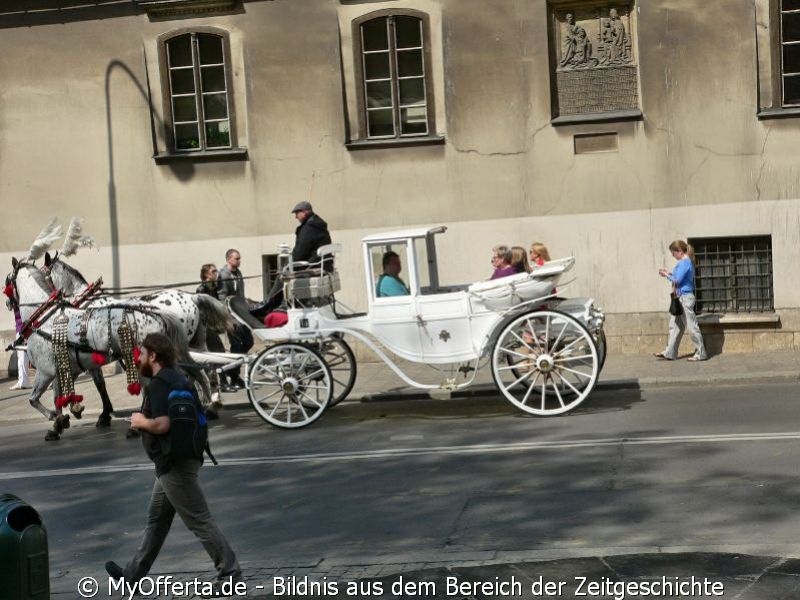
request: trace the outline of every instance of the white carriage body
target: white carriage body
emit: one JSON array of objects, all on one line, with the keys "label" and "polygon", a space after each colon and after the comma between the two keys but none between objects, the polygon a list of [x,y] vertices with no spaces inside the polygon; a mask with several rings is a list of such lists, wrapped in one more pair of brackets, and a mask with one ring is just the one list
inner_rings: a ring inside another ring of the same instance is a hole
[{"label": "white carriage body", "polygon": [[[557,260],[533,271],[495,280],[478,282],[468,286],[441,287],[439,283],[434,241],[434,236],[447,230],[445,226],[429,229],[412,229],[366,236],[362,241],[368,304],[368,313],[343,319],[335,313],[333,305],[303,307],[297,302],[288,311],[288,322],[284,327],[254,330],[255,335],[264,341],[299,340],[343,333],[359,338],[374,347],[372,339],[399,357],[408,361],[435,364],[457,363],[478,359],[488,351],[487,342],[495,328],[508,312],[523,304],[540,305],[553,296],[560,277],[574,265],[573,257]],[[377,297],[375,288],[381,269],[380,257],[386,250],[393,250],[400,255],[410,295]],[[300,300],[315,297],[307,290],[321,290],[320,297],[333,288],[333,276],[337,285],[339,275],[322,273],[316,277],[305,278],[300,298],[297,293],[298,287],[294,282],[288,295]],[[320,255],[330,251],[331,247],[320,249]]]}]

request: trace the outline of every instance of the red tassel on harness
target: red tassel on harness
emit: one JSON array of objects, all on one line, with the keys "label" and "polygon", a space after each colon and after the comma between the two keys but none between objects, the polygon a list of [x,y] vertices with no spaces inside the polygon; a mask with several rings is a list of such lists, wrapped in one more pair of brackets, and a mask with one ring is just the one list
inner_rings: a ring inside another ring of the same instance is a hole
[{"label": "red tassel on harness", "polygon": [[139,395],[141,391],[141,385],[138,381],[130,384],[128,384],[127,389],[128,393],[132,395]]},{"label": "red tassel on harness", "polygon": [[107,360],[106,356],[104,354],[97,352],[93,352],[91,357],[93,362],[98,365],[102,366],[102,365],[106,364]]},{"label": "red tassel on harness", "polygon": [[140,358],[141,352],[139,348],[140,347],[134,347],[132,351],[133,355],[134,364],[138,366],[140,363]]},{"label": "red tassel on harness", "polygon": [[3,293],[9,298],[13,298],[14,293],[14,289],[12,284],[9,283],[9,284],[5,286],[4,291]]},{"label": "red tassel on harness", "polygon": [[61,409],[71,404],[75,403],[79,403],[83,401],[83,396],[73,393],[66,395],[62,395],[57,398],[55,402],[56,409]]}]

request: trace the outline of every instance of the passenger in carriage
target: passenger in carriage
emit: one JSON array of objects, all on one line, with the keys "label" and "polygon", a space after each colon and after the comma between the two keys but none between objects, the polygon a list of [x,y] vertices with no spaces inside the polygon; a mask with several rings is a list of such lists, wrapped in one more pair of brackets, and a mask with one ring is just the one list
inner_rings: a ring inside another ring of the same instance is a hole
[{"label": "passenger in carriage", "polygon": [[523,247],[519,246],[513,246],[511,249],[511,265],[513,266],[517,273],[531,273],[531,268],[527,257],[527,253]]},{"label": "passenger in carriage", "polygon": [[395,252],[390,250],[384,253],[382,260],[383,274],[380,276],[376,285],[376,297],[388,297],[410,295],[410,290],[399,276],[402,269],[402,265],[399,255]]},{"label": "passenger in carriage", "polygon": [[547,248],[543,243],[535,242],[531,244],[530,253],[530,260],[535,269],[536,266],[542,266],[547,262],[552,261]]},{"label": "passenger in carriage", "polygon": [[492,280],[517,274],[519,272],[511,265],[512,257],[511,249],[504,245],[499,245],[492,248],[493,255],[491,260],[494,270],[490,278]]}]

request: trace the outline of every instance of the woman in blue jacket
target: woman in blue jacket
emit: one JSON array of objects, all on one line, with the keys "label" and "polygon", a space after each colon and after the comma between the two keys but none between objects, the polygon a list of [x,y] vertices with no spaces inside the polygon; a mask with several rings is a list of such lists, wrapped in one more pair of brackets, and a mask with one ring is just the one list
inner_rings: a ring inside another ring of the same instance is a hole
[{"label": "woman in blue jacket", "polygon": [[664,269],[659,269],[659,274],[669,280],[683,307],[683,315],[671,315],[669,326],[668,342],[664,351],[655,354],[659,359],[675,360],[683,333],[687,328],[695,347],[695,354],[687,360],[694,362],[707,360],[708,356],[706,352],[694,309],[695,305],[694,266],[694,254],[692,248],[684,240],[675,240],[668,246],[674,258],[678,261],[671,273]]}]

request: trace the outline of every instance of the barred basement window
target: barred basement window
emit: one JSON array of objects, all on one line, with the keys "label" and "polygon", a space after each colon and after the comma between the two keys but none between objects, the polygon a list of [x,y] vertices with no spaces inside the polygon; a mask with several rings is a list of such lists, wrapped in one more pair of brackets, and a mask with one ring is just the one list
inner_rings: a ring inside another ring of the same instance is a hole
[{"label": "barred basement window", "polygon": [[688,240],[695,250],[696,264],[696,293],[699,311],[710,313],[763,312],[774,311],[771,235],[733,238],[701,238]]},{"label": "barred basement window", "polygon": [[230,63],[226,36],[213,33],[193,31],[166,39],[164,44],[165,96],[170,122],[167,127],[170,146],[174,151],[193,151],[231,148],[234,144],[232,126],[230,88]]}]

